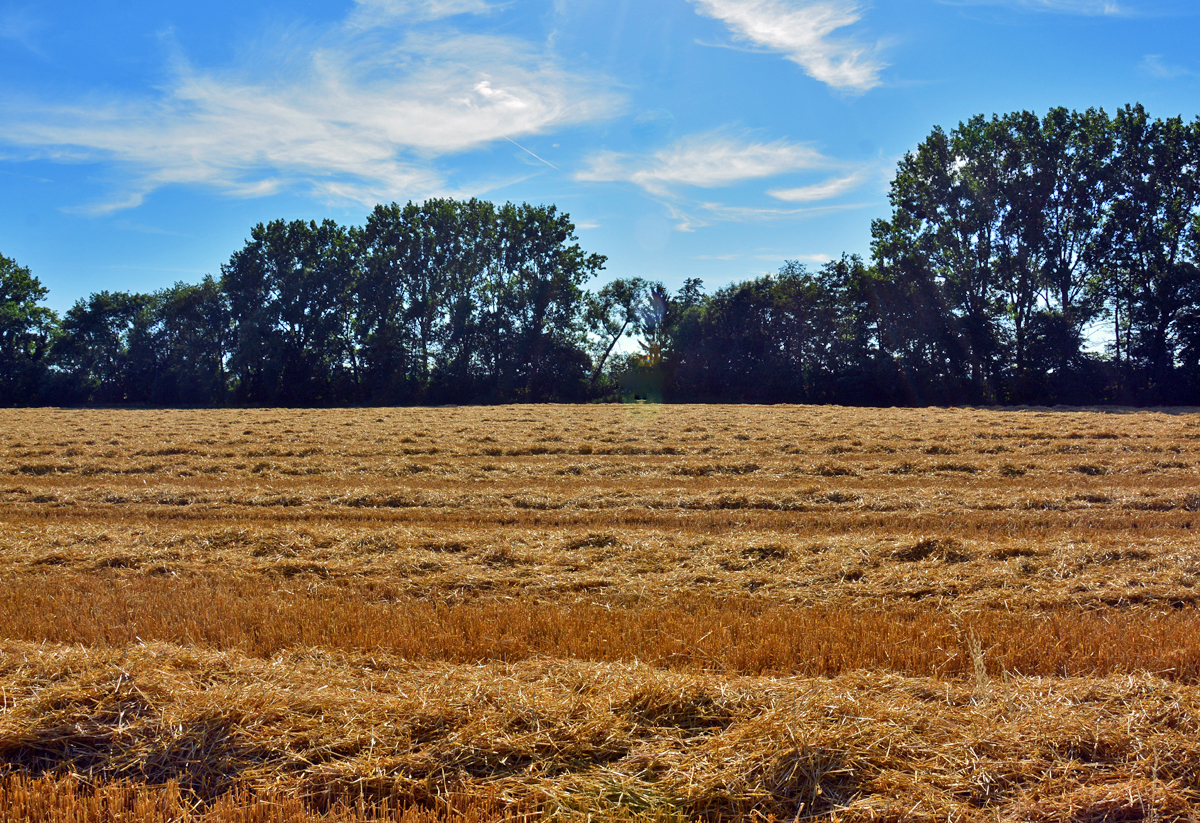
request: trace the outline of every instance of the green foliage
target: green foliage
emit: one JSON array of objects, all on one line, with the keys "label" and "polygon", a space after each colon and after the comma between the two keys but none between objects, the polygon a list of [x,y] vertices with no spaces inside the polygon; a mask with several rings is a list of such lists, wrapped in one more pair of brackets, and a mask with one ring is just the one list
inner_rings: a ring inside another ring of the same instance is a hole
[{"label": "green foliage", "polygon": [[152,305],[154,319],[150,331],[156,356],[155,373],[149,400],[155,404],[195,406],[224,405],[228,398],[226,362],[232,346],[233,333],[228,301],[215,278],[208,276],[197,285],[180,283],[156,293]]},{"label": "green foliage", "polygon": [[324,405],[337,402],[344,387],[353,383],[354,362],[350,342],[349,300],[356,278],[356,252],[350,233],[329,219],[320,224],[279,220],[253,227],[250,240],[222,268],[221,289],[228,298],[233,328],[233,344],[228,363],[237,399],[244,403],[278,405]]},{"label": "green foliage", "polygon": [[585,352],[583,285],[603,268],[604,256],[586,253],[576,244],[573,223],[553,207],[507,204],[500,206],[481,201],[431,200],[421,204],[377,206],[358,236],[361,273],[355,296],[356,337],[361,353],[365,397],[390,402],[461,402],[483,399],[537,400],[578,399],[584,395],[589,362]]},{"label": "green foliage", "polygon": [[1134,390],[1156,402],[1195,402],[1196,394],[1180,397],[1175,372],[1183,353],[1194,350],[1197,299],[1200,295],[1200,269],[1197,265],[1200,248],[1200,118],[1188,125],[1179,118],[1152,121],[1140,106],[1120,110],[1113,125],[1119,150],[1114,168],[1116,196],[1112,205],[1109,233],[1113,247],[1113,275],[1106,291],[1114,304],[1118,357],[1122,350],[1130,368],[1125,370]]},{"label": "green foliage", "polygon": [[[377,206],[361,229],[304,221],[260,223],[215,278],[146,295],[101,291],[75,304],[61,322],[39,305],[46,292],[27,270],[0,256],[0,402],[305,405],[543,401],[594,398],[879,404],[972,403],[1200,402],[1200,121],[1154,120],[1140,107],[1125,107],[1112,117],[1099,110],[977,116],[947,132],[938,127],[899,163],[890,191],[892,214],[872,224],[872,261],[847,256],[812,271],[789,261],[774,275],[728,286],[708,296],[694,277],[672,296],[662,284],[638,277],[615,279],[590,294],[583,287],[604,268],[605,257],[581,250],[569,217],[551,206],[442,199]],[[1110,329],[1107,355],[1090,349],[1100,328]],[[635,340],[640,352],[617,349],[622,338]]]},{"label": "green foliage", "polygon": [[667,323],[671,340],[663,361],[669,396],[693,399],[719,399],[756,402],[869,402],[879,399],[871,392],[877,360],[877,335],[870,312],[868,289],[871,275],[861,258],[845,257],[812,273],[799,263],[787,262],[777,274],[724,288],[707,299],[699,299],[694,287],[686,286],[668,306]]},{"label": "green foliage", "polygon": [[587,294],[585,314],[588,330],[593,337],[592,355],[593,367],[589,382],[594,392],[605,365],[621,337],[631,337],[645,332],[643,304],[647,297],[649,285],[643,278],[634,277],[626,279],[618,278],[605,285],[598,292]]},{"label": "green foliage", "polygon": [[53,363],[56,369],[56,379],[51,395],[54,401],[111,404],[144,402],[147,376],[153,371],[153,351],[148,334],[152,296],[146,295],[103,291],[76,302],[63,318],[53,349]]},{"label": "green foliage", "polygon": [[60,404],[136,404],[204,406],[222,403],[226,398],[225,362],[229,351],[230,325],[226,300],[215,280],[208,276],[198,285],[180,283],[149,295],[102,291],[76,302],[66,314],[56,332],[51,359],[53,368],[41,387],[42,400]]},{"label": "green foliage", "polygon": [[47,291],[27,267],[21,267],[13,260],[0,254],[0,406],[26,404],[35,400],[45,369],[45,357],[56,318],[50,310],[37,304],[45,299]]},{"label": "green foliage", "polygon": [[[906,377],[913,401],[1087,402],[1134,399],[1181,402],[1197,396],[1174,375],[1189,357],[1196,278],[1197,216],[1200,211],[1200,122],[1152,121],[1140,107],[1127,107],[1111,118],[1102,111],[1054,109],[1041,118],[1029,112],[971,119],[947,134],[938,128],[900,163],[891,189],[892,217],[873,224],[874,254],[881,283],[880,318],[887,332],[883,346]],[[1112,357],[1107,363],[1086,349],[1087,339],[1106,316],[1114,321]]]}]

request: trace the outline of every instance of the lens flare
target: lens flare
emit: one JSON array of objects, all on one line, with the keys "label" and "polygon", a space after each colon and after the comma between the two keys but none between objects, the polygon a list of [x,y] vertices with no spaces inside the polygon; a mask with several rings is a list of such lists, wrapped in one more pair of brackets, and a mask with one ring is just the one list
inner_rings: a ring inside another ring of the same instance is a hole
[{"label": "lens flare", "polygon": [[663,322],[666,315],[666,296],[657,288],[651,288],[646,297],[642,300],[638,310],[638,318],[644,330],[649,331],[655,331]]}]

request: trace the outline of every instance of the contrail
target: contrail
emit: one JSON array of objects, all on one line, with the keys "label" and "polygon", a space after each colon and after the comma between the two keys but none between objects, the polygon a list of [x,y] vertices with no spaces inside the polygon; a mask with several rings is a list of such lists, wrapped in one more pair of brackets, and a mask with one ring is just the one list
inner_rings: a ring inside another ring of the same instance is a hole
[{"label": "contrail", "polygon": [[503,135],[502,136],[511,143],[545,164],[556,170],[560,170],[558,168],[539,156],[510,138]]}]

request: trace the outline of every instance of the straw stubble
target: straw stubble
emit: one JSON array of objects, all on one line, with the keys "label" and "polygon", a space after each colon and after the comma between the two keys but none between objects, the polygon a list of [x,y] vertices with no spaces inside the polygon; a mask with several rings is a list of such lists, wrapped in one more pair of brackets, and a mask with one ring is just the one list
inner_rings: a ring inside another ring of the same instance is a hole
[{"label": "straw stubble", "polygon": [[1198,670],[1197,415],[1187,412],[870,410],[788,407],[494,407],[325,411],[4,411],[0,437],[0,765],[0,807],[8,820],[477,820],[538,818],[609,820],[1074,820],[1189,819],[1197,799]]}]

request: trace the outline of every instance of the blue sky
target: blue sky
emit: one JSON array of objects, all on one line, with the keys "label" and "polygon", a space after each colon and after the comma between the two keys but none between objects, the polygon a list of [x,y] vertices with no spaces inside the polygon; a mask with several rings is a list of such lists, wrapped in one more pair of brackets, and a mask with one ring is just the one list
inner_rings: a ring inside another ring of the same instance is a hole
[{"label": "blue sky", "polygon": [[49,305],[61,311],[94,290],[148,290],[216,274],[258,221],[301,218],[360,224],[375,203],[445,196],[551,203],[573,216],[583,248],[609,256],[605,277],[643,276],[677,287],[687,276],[701,277],[709,290],[778,268],[786,258],[816,263],[843,253],[868,253],[871,220],[888,213],[886,191],[895,162],[938,125],[948,128],[977,113],[1144,104],[1154,116],[1200,116],[1200,5],[1193,0],[484,0],[218,0],[171,2],[0,1],[0,252],[29,267],[51,291]]}]

